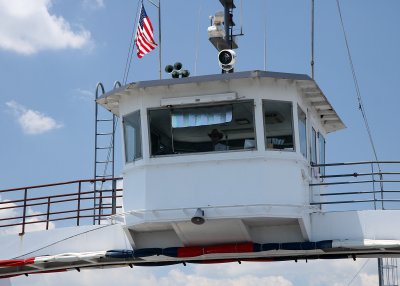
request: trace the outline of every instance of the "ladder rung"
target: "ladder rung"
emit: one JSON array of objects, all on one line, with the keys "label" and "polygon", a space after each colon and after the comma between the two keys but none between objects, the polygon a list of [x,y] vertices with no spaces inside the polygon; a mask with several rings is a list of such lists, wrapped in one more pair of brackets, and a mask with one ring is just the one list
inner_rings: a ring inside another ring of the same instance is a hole
[{"label": "ladder rung", "polygon": [[97,119],[97,121],[102,122],[109,122],[114,120],[112,119]]},{"label": "ladder rung", "polygon": [[96,149],[101,150],[108,149],[112,149],[112,146],[107,146],[109,147],[96,147]]},{"label": "ladder rung", "polygon": [[98,133],[95,135],[113,135],[112,131],[111,133]]},{"label": "ladder rung", "polygon": [[96,161],[96,164],[101,164],[110,163],[114,161]]},{"label": "ladder rung", "polygon": [[113,176],[111,175],[97,175],[94,177],[99,178],[109,178]]}]

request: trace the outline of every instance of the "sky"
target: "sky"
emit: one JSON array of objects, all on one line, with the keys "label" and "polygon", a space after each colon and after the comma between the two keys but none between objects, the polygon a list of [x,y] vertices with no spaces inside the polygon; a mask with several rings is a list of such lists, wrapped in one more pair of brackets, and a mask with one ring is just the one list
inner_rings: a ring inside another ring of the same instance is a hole
[{"label": "sky", "polygon": [[[93,174],[94,134],[94,92],[97,82],[103,82],[107,91],[112,89],[114,82],[123,78],[138,6],[138,0],[0,0],[0,104],[1,172],[0,189],[91,178]],[[361,260],[355,261],[328,261],[229,264],[206,266],[179,266],[160,268],[145,268],[100,270],[41,275],[12,279],[13,285],[108,285],[118,279],[120,285],[225,285],[240,286],[261,284],[266,285],[351,285],[377,285],[376,260]],[[400,160],[398,145],[400,136],[395,125],[400,119],[398,82],[400,78],[400,16],[400,0],[341,0],[341,5],[353,61],[370,126],[377,149],[378,158],[382,160]],[[257,70],[310,74],[310,0],[249,0],[241,2],[237,0],[234,18],[238,28],[242,25],[244,35],[238,43],[236,71]],[[315,79],[348,128],[327,136],[327,162],[373,160],[371,149],[358,105],[335,0],[316,0],[315,53]],[[209,16],[222,9],[218,0],[161,0],[162,22],[162,66],[179,61],[194,75],[220,73],[216,49],[208,42],[207,29],[210,23]],[[158,49],[140,59],[132,59],[128,82],[158,79]],[[144,4],[154,26],[157,40],[159,34],[156,8],[146,0]],[[117,175],[121,169],[121,147],[117,144]],[[352,283],[352,278],[363,265],[366,265]],[[170,77],[163,72],[163,78]]]}]

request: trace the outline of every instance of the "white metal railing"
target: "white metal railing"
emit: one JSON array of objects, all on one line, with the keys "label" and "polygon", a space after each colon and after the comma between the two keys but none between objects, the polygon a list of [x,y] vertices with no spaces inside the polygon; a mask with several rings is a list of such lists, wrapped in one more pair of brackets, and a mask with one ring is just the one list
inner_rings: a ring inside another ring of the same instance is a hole
[{"label": "white metal railing", "polygon": [[[356,209],[400,209],[400,171],[400,161],[364,161],[362,162],[354,162],[312,165],[312,168],[325,168],[327,172],[320,176],[321,181],[317,183],[311,183],[310,185],[315,193],[319,188],[320,194],[314,196],[314,199],[311,203],[313,205],[318,205],[327,209],[331,210]],[[315,200],[319,196],[319,201]]]}]

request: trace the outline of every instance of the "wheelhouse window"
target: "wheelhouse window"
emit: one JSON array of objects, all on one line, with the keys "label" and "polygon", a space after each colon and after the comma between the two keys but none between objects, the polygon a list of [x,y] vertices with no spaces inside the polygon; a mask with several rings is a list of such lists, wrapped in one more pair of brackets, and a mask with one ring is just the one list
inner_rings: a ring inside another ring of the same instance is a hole
[{"label": "wheelhouse window", "polygon": [[[321,133],[318,133],[319,151],[319,164],[325,164],[325,147],[326,143],[325,139]],[[320,173],[323,177],[325,174],[325,166],[323,166],[319,168]]]},{"label": "wheelhouse window", "polygon": [[299,133],[300,147],[300,151],[302,155],[306,158],[307,158],[307,134],[306,115],[300,107],[298,107],[298,125]]},{"label": "wheelhouse window", "polygon": [[313,164],[317,164],[317,134],[314,128],[312,128],[311,133],[311,142],[310,146],[311,148],[310,153],[311,157],[310,158],[310,162]]},{"label": "wheelhouse window", "polygon": [[134,112],[127,115],[123,117],[124,142],[125,148],[125,162],[131,162],[137,159],[142,158],[141,132],[140,111],[138,110]]},{"label": "wheelhouse window", "polygon": [[149,118],[151,149],[151,156],[178,154],[220,151],[226,151],[252,149],[256,147],[255,139],[254,116],[254,105],[253,101],[241,101],[229,104],[198,106],[194,107],[176,108],[164,108],[149,110],[148,114]]},{"label": "wheelhouse window", "polygon": [[269,100],[263,100],[264,127],[266,139],[265,143],[268,150],[288,150],[293,151],[294,149],[293,123],[292,108],[292,103],[290,102],[279,101]]}]

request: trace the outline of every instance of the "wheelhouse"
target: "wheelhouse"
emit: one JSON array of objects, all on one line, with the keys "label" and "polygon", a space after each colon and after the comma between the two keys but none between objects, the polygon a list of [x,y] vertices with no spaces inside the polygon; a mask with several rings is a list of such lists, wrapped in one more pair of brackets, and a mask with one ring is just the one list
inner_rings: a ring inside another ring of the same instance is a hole
[{"label": "wheelhouse", "polygon": [[[124,209],[130,211],[125,220],[131,231],[140,233],[134,236],[136,245],[149,246],[148,237],[156,238],[155,232],[170,232],[171,245],[194,245],[206,237],[209,243],[246,241],[265,240],[265,227],[271,227],[284,219],[281,231],[287,235],[290,224],[289,239],[307,239],[309,235],[310,191],[309,182],[320,180],[319,175],[324,169],[312,173],[310,165],[325,162],[325,138],[328,133],[344,128],[342,122],[315,82],[305,75],[252,71],[177,79],[170,79],[132,83],[107,93],[98,99],[98,103],[122,118],[122,122],[125,165],[123,170],[124,184]],[[200,208],[205,211],[208,228],[193,228],[190,219],[195,211]],[[223,227],[226,231],[210,239],[215,227]],[[249,228],[253,231],[242,231]],[[146,232],[151,236],[144,236]]]}]

